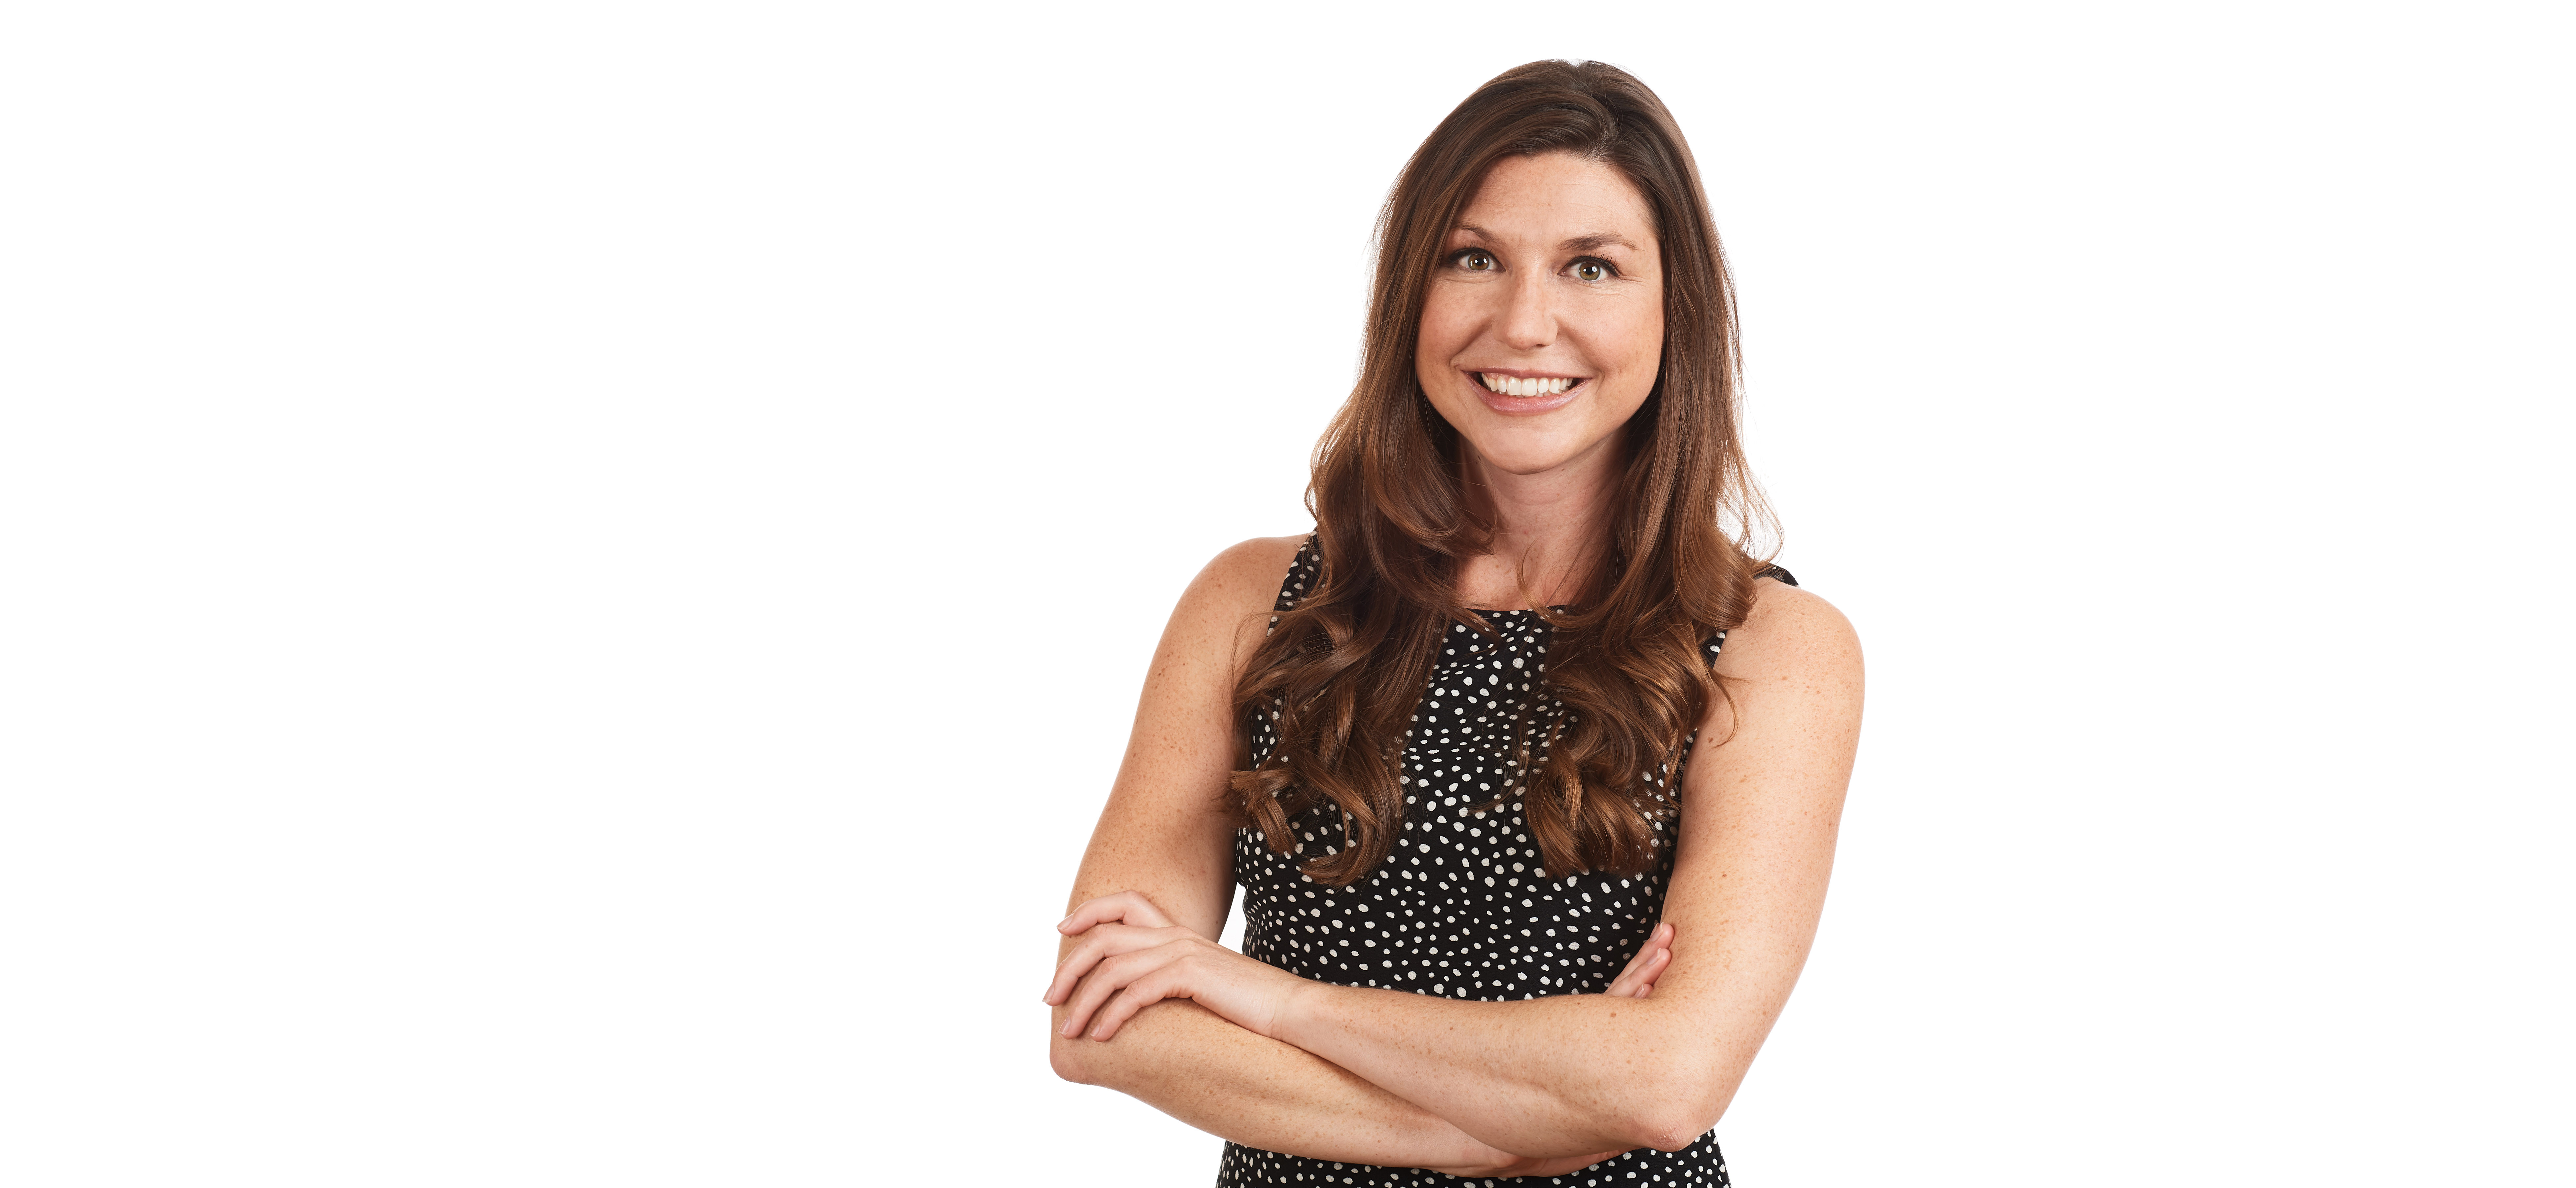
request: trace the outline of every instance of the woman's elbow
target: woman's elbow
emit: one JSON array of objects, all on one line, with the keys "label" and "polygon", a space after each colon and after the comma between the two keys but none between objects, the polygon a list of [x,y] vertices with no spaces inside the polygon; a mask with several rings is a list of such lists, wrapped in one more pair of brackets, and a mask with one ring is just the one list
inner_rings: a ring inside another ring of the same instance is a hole
[{"label": "woman's elbow", "polygon": [[1641,1092],[1636,1105],[1624,1120],[1620,1131],[1634,1144],[1670,1152],[1686,1147],[1710,1130],[1722,1116],[1732,1096],[1733,1080],[1710,1075],[1658,1078]]},{"label": "woman's elbow", "polygon": [[1688,1146],[1707,1131],[1712,1122],[1703,1122],[1696,1114],[1668,1107],[1650,1107],[1623,1121],[1619,1134],[1633,1147],[1648,1147],[1667,1152],[1676,1151]]},{"label": "woman's elbow", "polygon": [[1097,1073],[1088,1057],[1092,1048],[1098,1046],[1081,1037],[1068,1039],[1060,1035],[1050,1035],[1050,1062],[1055,1074],[1064,1080],[1080,1084],[1098,1084]]}]

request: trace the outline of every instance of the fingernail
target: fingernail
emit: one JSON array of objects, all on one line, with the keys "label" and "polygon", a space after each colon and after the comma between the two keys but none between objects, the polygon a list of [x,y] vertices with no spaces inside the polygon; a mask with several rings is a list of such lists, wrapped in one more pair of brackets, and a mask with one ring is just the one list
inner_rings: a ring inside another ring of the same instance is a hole
[{"label": "fingernail", "polygon": [[1060,1029],[1060,1034],[1070,1038],[1076,1033],[1076,1026],[1073,1022],[1069,1021]]}]

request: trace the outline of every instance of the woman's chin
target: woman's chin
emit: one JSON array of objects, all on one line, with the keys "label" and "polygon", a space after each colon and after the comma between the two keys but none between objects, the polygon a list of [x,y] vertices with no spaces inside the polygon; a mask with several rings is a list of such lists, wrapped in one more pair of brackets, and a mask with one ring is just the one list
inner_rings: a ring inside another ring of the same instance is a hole
[{"label": "woman's chin", "polygon": [[1476,441],[1471,439],[1469,443],[1481,463],[1490,470],[1520,476],[1537,476],[1560,470],[1592,453],[1600,441]]}]

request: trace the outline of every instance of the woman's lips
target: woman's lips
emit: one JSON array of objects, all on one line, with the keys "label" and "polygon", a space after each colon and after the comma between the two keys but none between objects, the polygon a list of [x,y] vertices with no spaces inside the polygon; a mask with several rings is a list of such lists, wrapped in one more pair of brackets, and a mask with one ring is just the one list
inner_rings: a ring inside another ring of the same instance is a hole
[{"label": "woman's lips", "polygon": [[1562,392],[1538,396],[1508,396],[1493,391],[1482,382],[1479,372],[1461,372],[1461,378],[1488,408],[1500,414],[1511,416],[1530,416],[1543,414],[1563,407],[1588,392],[1592,379],[1588,377]]}]

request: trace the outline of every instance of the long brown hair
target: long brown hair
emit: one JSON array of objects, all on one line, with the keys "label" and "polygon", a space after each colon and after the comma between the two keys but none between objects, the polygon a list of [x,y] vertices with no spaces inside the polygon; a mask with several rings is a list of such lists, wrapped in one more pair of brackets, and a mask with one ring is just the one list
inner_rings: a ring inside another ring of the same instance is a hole
[{"label": "long brown hair", "polygon": [[1693,157],[1668,111],[1642,82],[1608,64],[1541,61],[1515,68],[1482,85],[1436,127],[1403,168],[1382,212],[1361,379],[1316,446],[1307,503],[1317,522],[1321,581],[1277,621],[1235,688],[1237,711],[1269,718],[1278,741],[1258,768],[1234,773],[1229,788],[1241,821],[1281,855],[1292,851],[1291,816],[1335,808],[1345,824],[1340,843],[1302,863],[1311,879],[1340,887],[1359,881],[1387,857],[1405,812],[1395,764],[1449,624],[1493,630],[1455,594],[1462,561],[1488,551],[1494,526],[1463,489],[1463,443],[1419,389],[1414,357],[1427,288],[1447,237],[1490,169],[1506,156],[1564,152],[1620,169],[1653,212],[1664,274],[1665,330],[1657,384],[1624,429],[1626,466],[1617,482],[1608,535],[1578,606],[1541,612],[1554,631],[1543,676],[1524,703],[1515,795],[1548,872],[1642,872],[1655,867],[1674,803],[1664,785],[1721,687],[1712,677],[1702,641],[1744,621],[1758,570],[1749,535],[1770,521],[1743,461],[1738,417],[1739,355],[1733,292]]}]

